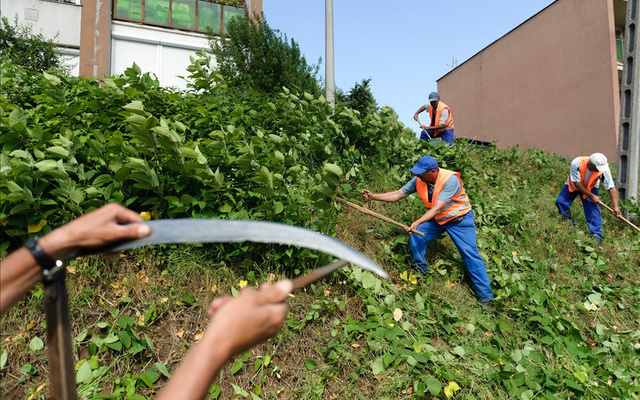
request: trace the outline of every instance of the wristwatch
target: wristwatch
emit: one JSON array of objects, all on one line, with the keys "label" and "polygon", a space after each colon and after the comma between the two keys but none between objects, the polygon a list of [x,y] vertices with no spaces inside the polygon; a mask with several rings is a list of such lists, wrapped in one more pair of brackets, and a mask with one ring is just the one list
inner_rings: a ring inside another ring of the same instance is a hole
[{"label": "wristwatch", "polygon": [[33,237],[28,239],[25,243],[25,248],[29,251],[43,271],[43,275],[47,277],[53,272],[61,267],[63,263],[59,260],[56,260],[49,255],[44,250],[40,245],[37,237]]}]

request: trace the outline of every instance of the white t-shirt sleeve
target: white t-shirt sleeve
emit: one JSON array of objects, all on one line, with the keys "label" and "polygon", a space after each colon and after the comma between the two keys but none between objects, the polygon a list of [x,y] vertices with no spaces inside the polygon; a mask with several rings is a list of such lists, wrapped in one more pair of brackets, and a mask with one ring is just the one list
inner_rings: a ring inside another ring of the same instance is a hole
[{"label": "white t-shirt sleeve", "polygon": [[444,109],[438,122],[439,125],[444,125],[446,122],[449,116],[449,110],[445,109]]},{"label": "white t-shirt sleeve", "polygon": [[614,182],[610,171],[605,171],[601,177],[603,180],[603,186],[605,190],[608,190],[615,187],[615,183]]},{"label": "white t-shirt sleeve", "polygon": [[579,169],[580,165],[580,158],[578,157],[574,159],[573,159],[570,165],[570,178],[572,182],[579,182],[581,181],[581,177]]}]

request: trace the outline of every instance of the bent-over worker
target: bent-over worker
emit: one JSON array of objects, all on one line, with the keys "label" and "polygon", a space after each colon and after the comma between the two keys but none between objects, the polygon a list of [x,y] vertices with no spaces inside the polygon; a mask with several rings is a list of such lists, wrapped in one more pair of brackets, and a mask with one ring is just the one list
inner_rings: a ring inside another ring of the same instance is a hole
[{"label": "bent-over worker", "polygon": [[429,94],[429,105],[425,104],[418,109],[414,115],[414,120],[418,121],[418,114],[426,110],[430,120],[430,125],[428,126],[421,124],[422,132],[419,140],[428,141],[433,138],[441,138],[441,140],[452,144],[454,143],[454,124],[452,114],[450,108],[444,103],[440,101],[440,96],[436,91]]},{"label": "bent-over worker", "polygon": [[564,219],[568,219],[575,223],[571,213],[570,206],[578,195],[582,194],[581,198],[588,228],[599,244],[602,239],[602,220],[599,205],[599,185],[601,180],[605,189],[609,192],[614,212],[617,217],[621,216],[618,201],[618,194],[608,164],[606,156],[601,153],[594,153],[590,156],[583,156],[574,158],[570,165],[570,174],[556,201],[557,208]]},{"label": "bent-over worker", "polygon": [[438,167],[437,161],[432,156],[423,156],[411,170],[415,176],[405,186],[398,190],[385,193],[372,193],[368,189],[363,190],[364,201],[375,200],[386,202],[395,202],[405,198],[413,193],[417,193],[425,205],[429,210],[423,215],[410,225],[408,232],[415,230],[425,233],[425,237],[415,234],[410,234],[410,248],[414,261],[416,269],[423,273],[428,273],[425,256],[427,243],[442,233],[447,232],[458,249],[462,257],[474,290],[479,300],[489,306],[494,297],[484,263],[477,248],[474,214],[467,196],[459,173]]}]

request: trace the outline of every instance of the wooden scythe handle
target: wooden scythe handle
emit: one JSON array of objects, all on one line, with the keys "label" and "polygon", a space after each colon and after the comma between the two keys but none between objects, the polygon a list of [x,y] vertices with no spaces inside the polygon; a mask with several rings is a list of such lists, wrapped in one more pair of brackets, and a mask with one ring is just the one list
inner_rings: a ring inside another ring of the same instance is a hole
[{"label": "wooden scythe handle", "polygon": [[404,229],[408,229],[412,232],[424,237],[425,235],[424,233],[419,231],[410,229],[409,226],[402,224],[382,215],[370,210],[353,203],[345,200],[338,197],[334,197],[334,200],[343,204],[347,205],[360,211],[364,213],[403,228]]},{"label": "wooden scythe handle", "polygon": [[[640,232],[640,228],[622,216],[618,216],[616,217],[622,220],[628,224],[633,228],[639,232]],[[607,209],[612,213],[615,215],[615,211],[603,202],[601,201],[598,203]]]}]

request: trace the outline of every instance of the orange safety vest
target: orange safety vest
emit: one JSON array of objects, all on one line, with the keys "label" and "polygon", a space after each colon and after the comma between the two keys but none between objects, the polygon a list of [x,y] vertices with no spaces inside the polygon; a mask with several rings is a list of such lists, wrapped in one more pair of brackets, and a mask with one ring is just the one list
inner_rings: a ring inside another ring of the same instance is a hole
[{"label": "orange safety vest", "polygon": [[460,174],[456,172],[440,168],[439,173],[434,186],[431,203],[428,198],[428,184],[418,178],[416,188],[419,196],[427,208],[432,208],[443,188],[445,183],[451,176],[455,175],[460,181],[461,188],[459,193],[453,196],[441,212],[435,216],[436,222],[441,225],[446,223],[455,218],[465,215],[472,209],[467,195],[463,187],[463,183],[460,178]]},{"label": "orange safety vest", "polygon": [[[584,181],[590,158],[591,157],[586,156],[580,157],[580,163],[579,170],[581,178],[581,181],[584,185]],[[599,171],[592,171],[589,181],[586,186],[587,190],[590,192],[597,182],[598,178],[604,173]],[[569,182],[568,187],[570,192],[574,192],[578,190],[574,183],[571,179],[570,175],[568,181]],[[587,195],[583,194],[581,198],[586,199]]]},{"label": "orange safety vest", "polygon": [[[434,130],[433,137],[437,137],[440,134],[449,129],[454,129],[454,126],[451,109],[445,104],[440,100],[438,106],[436,110],[436,117],[434,123],[435,125],[439,125],[440,118],[442,113],[445,109],[449,111],[448,117],[445,123],[445,127],[440,129]],[[430,121],[434,120],[433,119],[433,106],[429,105],[428,109]]]}]

